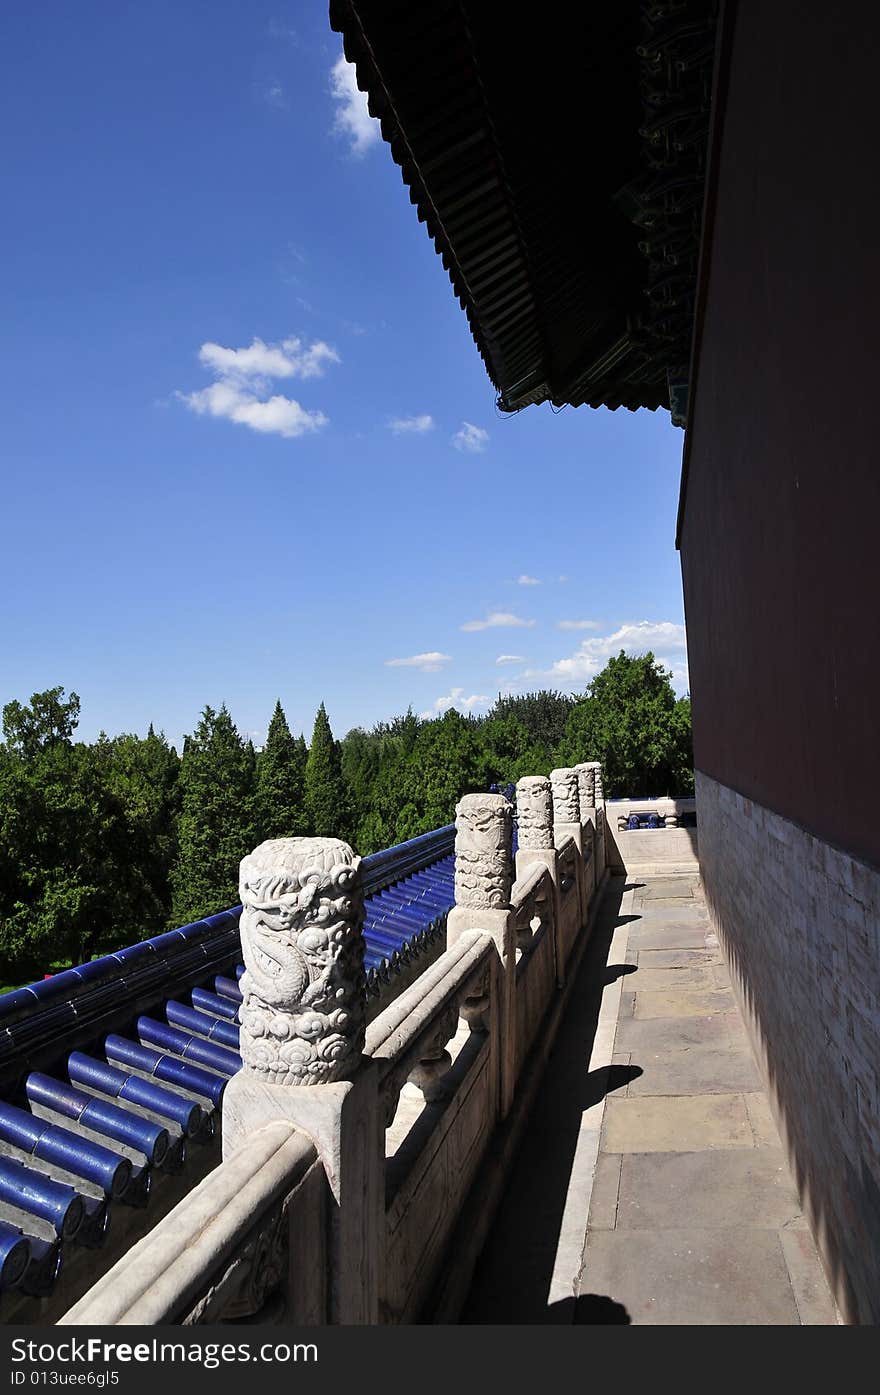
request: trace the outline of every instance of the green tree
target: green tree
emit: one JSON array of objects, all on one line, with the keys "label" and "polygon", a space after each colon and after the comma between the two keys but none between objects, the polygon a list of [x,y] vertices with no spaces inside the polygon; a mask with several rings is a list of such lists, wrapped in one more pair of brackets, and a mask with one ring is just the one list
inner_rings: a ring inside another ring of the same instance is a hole
[{"label": "green tree", "polygon": [[178,832],[179,852],[172,876],[173,899],[172,922],[179,925],[234,905],[237,895],[239,861],[258,841],[255,815],[255,759],[252,745],[242,739],[224,704],[217,713],[207,705],[194,735],[186,737],[180,770],[181,809]]},{"label": "green tree", "polygon": [[684,698],[677,703],[669,674],[651,653],[633,658],[620,651],[592,681],[584,698],[576,702],[568,719],[565,733],[555,755],[558,764],[569,765],[594,758],[603,761],[606,795],[613,797],[684,794],[693,790],[693,767],[690,727],[690,702]]},{"label": "green tree", "polygon": [[[542,765],[550,758],[564,735],[568,719],[575,701],[571,696],[553,690],[542,690],[524,694],[499,696],[485,720],[489,721],[512,718],[526,731],[528,744],[533,748],[542,750],[545,758]],[[536,770],[526,773],[542,773]]]},{"label": "green tree", "polygon": [[481,756],[481,783],[485,788],[494,783],[501,784],[514,783],[524,775],[548,774],[552,764],[551,755],[538,743],[530,738],[529,730],[512,714],[501,716],[490,716],[479,724],[477,733]]},{"label": "green tree", "polygon": [[3,730],[5,743],[10,750],[28,759],[53,744],[69,745],[79,721],[81,699],[73,691],[65,701],[63,686],[33,694],[27,706],[14,700],[3,707]]},{"label": "green tree", "polygon": [[351,805],[351,819],[357,852],[363,852],[361,832],[363,820],[371,814],[373,792],[380,769],[382,746],[382,739],[358,726],[348,732],[340,744],[341,768]]},{"label": "green tree", "polygon": [[442,717],[421,723],[414,746],[409,754],[401,751],[385,777],[393,781],[396,816],[388,832],[387,843],[399,842],[451,822],[454,818],[455,805],[461,795],[484,787],[478,723],[450,708]]},{"label": "green tree", "polygon": [[340,745],[334,738],[323,702],[322,702],[317,713],[305,768],[304,789],[306,815],[311,835],[347,838],[352,838],[350,799],[343,775]]},{"label": "green tree", "polygon": [[0,954],[5,979],[22,981],[61,963],[76,963],[149,934],[162,926],[169,907],[168,868],[173,848],[175,754],[151,732],[145,742],[131,735],[109,741],[103,734],[93,746],[72,742],[80,705],[74,694],[65,702],[61,687],[33,696],[29,705],[9,703],[4,710],[5,745],[0,749]]},{"label": "green tree", "polygon": [[130,906],[126,923],[119,923],[118,945],[160,930],[172,912],[171,873],[177,854],[177,831],[180,759],[162,733],[156,734],[151,723],[146,739],[127,733],[110,740],[102,735],[91,751],[98,764],[101,785],[117,800],[124,815],[124,848],[119,849],[129,881]]},{"label": "green tree", "polygon": [[258,826],[257,839],[303,835],[306,830],[306,818],[304,805],[304,785],[306,750],[302,737],[295,739],[291,733],[281,704],[278,700],[269,727],[265,744],[257,759],[256,813]]}]

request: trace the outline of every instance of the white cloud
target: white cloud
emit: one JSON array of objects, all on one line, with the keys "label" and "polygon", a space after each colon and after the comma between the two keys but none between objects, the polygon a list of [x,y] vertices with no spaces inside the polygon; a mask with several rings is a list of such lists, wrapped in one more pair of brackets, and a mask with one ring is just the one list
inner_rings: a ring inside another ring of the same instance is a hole
[{"label": "white cloud", "polygon": [[407,434],[423,434],[433,429],[434,423],[431,414],[422,414],[417,416],[392,418],[388,423],[388,428],[394,435]]},{"label": "white cloud", "polygon": [[245,425],[258,432],[292,438],[318,430],[326,424],[328,419],[321,411],[307,411],[295,400],[276,394],[266,400],[260,400],[253,393],[243,390],[230,381],[223,380],[195,393],[177,395],[195,412],[225,419]]},{"label": "white cloud", "polygon": [[413,667],[425,672],[437,672],[447,663],[451,662],[451,656],[435,651],[410,656],[395,658],[385,661],[386,666],[395,667]]},{"label": "white cloud", "polygon": [[334,131],[349,138],[353,155],[363,155],[368,148],[379,140],[381,134],[379,122],[369,114],[366,94],[360,91],[357,84],[355,67],[341,54],[332,68],[330,76],[330,91],[333,98],[338,104],[333,127]]},{"label": "white cloud", "polygon": [[309,411],[294,399],[271,391],[271,379],[296,377],[308,379],[322,375],[326,364],[340,361],[337,352],[321,340],[306,345],[297,337],[289,337],[278,344],[267,344],[256,336],[249,347],[228,348],[210,341],[203,343],[199,353],[200,363],[215,375],[216,381],[205,388],[188,394],[179,392],[175,395],[197,414],[227,419],[261,433],[293,438],[321,429],[329,419],[320,411]]},{"label": "white cloud", "polygon": [[452,438],[452,444],[457,450],[472,453],[481,453],[485,450],[489,440],[489,433],[485,429],[463,420],[461,427]]},{"label": "white cloud", "polygon": [[527,574],[521,574],[517,579],[517,584],[524,586],[536,586],[541,584],[540,579],[535,578]]},{"label": "white cloud", "polygon": [[203,343],[199,352],[200,362],[218,377],[240,380],[283,378],[293,377],[307,379],[322,376],[326,365],[340,362],[338,353],[323,341],[316,341],[307,346],[298,337],[288,337],[279,344],[268,344],[255,336],[250,346],[237,349],[227,348],[212,342]]},{"label": "white cloud", "polygon": [[474,632],[494,628],[509,628],[532,627],[537,623],[532,619],[524,619],[508,612],[490,612],[485,619],[469,621],[461,625],[461,631]]},{"label": "white cloud", "polygon": [[496,665],[504,665],[525,662],[524,656],[506,654],[502,654],[497,657],[495,661]]},{"label": "white cloud", "polygon": [[490,702],[490,698],[485,695],[473,694],[467,697],[463,696],[465,690],[461,687],[455,687],[446,695],[437,698],[431,708],[418,714],[422,720],[428,720],[454,707],[458,710],[468,712],[475,708],[487,706]]},{"label": "white cloud", "polygon": [[592,620],[562,620],[557,622],[557,628],[564,630],[595,630],[600,628],[599,623]]},{"label": "white cloud", "polygon": [[[604,666],[608,659],[622,650],[633,657],[649,651],[681,651],[686,649],[685,626],[669,622],[626,622],[611,634],[583,640],[575,654],[555,661],[549,670],[529,670],[525,676],[555,679],[564,683],[585,683],[592,679]],[[670,661],[662,660],[668,667]]]},{"label": "white cloud", "polygon": [[679,697],[690,692],[689,668],[686,659],[668,657],[658,658],[657,660],[670,670],[672,685]]}]

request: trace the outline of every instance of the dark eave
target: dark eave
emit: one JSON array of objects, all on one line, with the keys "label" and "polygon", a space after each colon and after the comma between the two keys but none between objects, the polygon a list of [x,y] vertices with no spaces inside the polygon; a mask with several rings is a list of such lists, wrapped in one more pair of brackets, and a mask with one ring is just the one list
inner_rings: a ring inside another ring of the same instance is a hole
[{"label": "dark eave", "polygon": [[503,410],[513,411],[534,402],[656,408],[669,403],[670,385],[687,377],[713,47],[713,0],[573,4],[550,0],[530,14],[494,0],[434,0],[429,4],[384,0],[330,0],[330,16],[405,182],[449,275]]}]

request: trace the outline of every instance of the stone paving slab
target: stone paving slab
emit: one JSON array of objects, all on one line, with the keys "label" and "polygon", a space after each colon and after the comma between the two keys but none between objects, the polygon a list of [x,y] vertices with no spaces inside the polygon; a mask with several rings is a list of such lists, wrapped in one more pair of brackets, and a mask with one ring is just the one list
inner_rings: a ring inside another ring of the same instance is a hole
[{"label": "stone paving slab", "polygon": [[654,900],[659,899],[666,901],[673,899],[688,898],[693,899],[695,890],[694,879],[690,878],[661,877],[647,884],[642,890],[641,896],[643,900]]},{"label": "stone paving slab", "polygon": [[638,978],[634,975],[633,982],[638,985],[634,991],[634,1003],[633,1016],[638,1020],[653,1018],[676,1019],[695,1016],[699,1017],[730,1012],[736,1005],[730,990],[713,989],[705,992],[697,989],[642,991]]},{"label": "stone paving slab", "polygon": [[590,1230],[580,1293],[607,1296],[624,1307],[632,1323],[655,1325],[795,1325],[801,1321],[780,1239],[775,1231],[754,1229],[640,1231],[636,1242],[631,1230]]},{"label": "stone paving slab", "polygon": [[602,1149],[611,1153],[642,1153],[740,1147],[754,1148],[754,1137],[744,1096],[740,1094],[716,1095],[643,1096],[635,1098],[607,1098]]},{"label": "stone paving slab", "polygon": [[661,920],[647,928],[630,928],[630,940],[636,949],[699,949],[716,948],[717,942],[708,925],[676,922],[668,925]]},{"label": "stone paving slab", "polygon": [[671,923],[675,921],[709,923],[708,912],[703,902],[693,899],[678,898],[672,907],[664,900],[651,899],[637,903],[638,892],[633,892],[631,918],[647,923]]},{"label": "stone paving slab", "polygon": [[634,1061],[639,1061],[639,1053],[658,1053],[690,1046],[696,1047],[706,1043],[729,1043],[733,1040],[747,1041],[745,1031],[738,1019],[732,1021],[729,1013],[682,1019],[647,1018],[640,1019],[624,1018],[619,1022],[615,1044],[620,1050],[632,1052]]},{"label": "stone paving slab", "polygon": [[782,1148],[697,1151],[656,1154],[616,1155],[618,1170],[615,1222],[617,1229],[719,1229],[749,1227],[779,1230],[789,1226],[805,1226]]},{"label": "stone paving slab", "polygon": [[645,960],[640,956],[638,985],[641,994],[653,990],[679,989],[686,988],[713,989],[718,986],[712,970],[720,966],[710,963],[700,963],[670,967],[643,968]]},{"label": "stone paving slab", "polygon": [[644,983],[646,975],[657,969],[701,967],[714,967],[721,963],[721,953],[719,949],[686,949],[654,950],[644,949],[636,952],[636,961],[641,969],[645,971],[640,977],[640,983]]},{"label": "stone paving slab", "polygon": [[762,1091],[762,1082],[754,1057],[745,1043],[737,1044],[732,1042],[723,1045],[705,1044],[698,1050],[676,1048],[665,1052],[649,1054],[627,1053],[627,1064],[641,1069],[642,1074],[630,1080],[625,1089],[626,1096],[690,1094],[714,1093],[723,1094]]}]

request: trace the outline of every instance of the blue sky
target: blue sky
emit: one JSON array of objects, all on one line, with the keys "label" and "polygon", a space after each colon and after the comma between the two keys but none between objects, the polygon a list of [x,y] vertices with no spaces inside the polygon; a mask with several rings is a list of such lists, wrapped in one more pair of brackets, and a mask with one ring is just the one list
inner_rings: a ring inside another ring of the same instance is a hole
[{"label": "blue sky", "polygon": [[337,734],[405,711],[485,710],[497,693],[547,686],[578,692],[612,652],[653,648],[687,688],[679,562],[673,543],[682,436],[664,413],[534,409],[503,418],[451,287],[386,148],[353,88],[324,7],[259,3],[48,3],[7,7],[3,22],[4,217],[0,226],[4,314],[2,629],[0,636],[0,703],[59,683],[82,696],[81,737],[158,727],[177,743],[205,705],[226,702],[239,726],[260,741],[276,698],[307,737],[322,699]]}]

